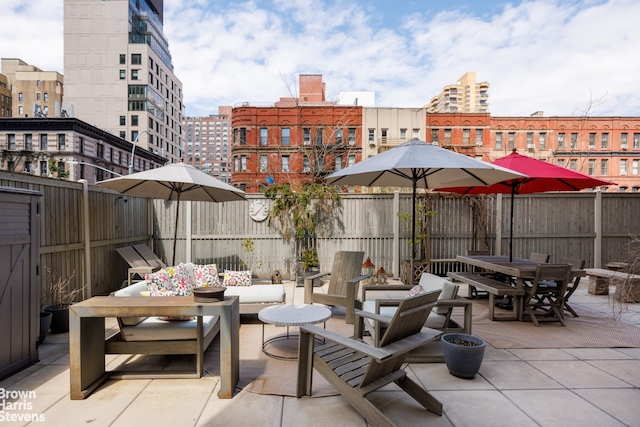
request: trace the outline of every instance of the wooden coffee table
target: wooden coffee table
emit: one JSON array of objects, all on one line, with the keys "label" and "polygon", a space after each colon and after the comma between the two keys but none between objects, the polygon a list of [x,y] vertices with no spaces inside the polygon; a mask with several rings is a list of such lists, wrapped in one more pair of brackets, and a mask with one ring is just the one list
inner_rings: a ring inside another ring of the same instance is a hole
[{"label": "wooden coffee table", "polygon": [[[298,338],[298,334],[290,334],[288,329],[292,326],[300,326],[321,323],[326,327],[326,322],[331,316],[331,311],[327,308],[319,305],[307,304],[285,304],[283,305],[270,306],[259,311],[258,317],[262,322],[262,350],[264,354],[276,359],[293,360],[297,359],[297,354],[294,356],[280,356],[266,350],[266,348],[269,344],[279,340],[286,340],[294,338]],[[271,324],[277,326],[286,326],[287,330],[286,334],[276,336],[265,341],[265,337],[264,332],[265,324]]]}]

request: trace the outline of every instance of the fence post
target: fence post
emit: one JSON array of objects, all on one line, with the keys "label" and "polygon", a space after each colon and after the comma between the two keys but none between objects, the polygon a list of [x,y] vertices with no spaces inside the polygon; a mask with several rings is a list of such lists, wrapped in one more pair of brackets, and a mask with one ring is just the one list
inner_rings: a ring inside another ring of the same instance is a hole
[{"label": "fence post", "polygon": [[[83,196],[82,199],[83,203],[82,214],[84,241],[84,248],[85,268],[84,283],[82,291],[82,300],[93,297],[93,287],[91,281],[91,249],[90,232],[89,207],[89,198],[88,181],[85,179],[81,179],[77,181],[82,183],[82,192]],[[85,288],[87,292],[85,295]]]},{"label": "fence post", "polygon": [[192,202],[188,202],[186,206],[186,240],[186,245],[185,262],[192,262],[192,219]]},{"label": "fence post", "polygon": [[495,249],[494,253],[498,255],[502,255],[502,223],[503,201],[503,195],[499,193],[496,199],[496,214],[495,216],[496,220],[496,224],[495,231],[496,229]]},{"label": "fence post", "polygon": [[602,192],[599,188],[595,191],[594,222],[595,231],[594,248],[594,268],[601,268],[602,258]]}]

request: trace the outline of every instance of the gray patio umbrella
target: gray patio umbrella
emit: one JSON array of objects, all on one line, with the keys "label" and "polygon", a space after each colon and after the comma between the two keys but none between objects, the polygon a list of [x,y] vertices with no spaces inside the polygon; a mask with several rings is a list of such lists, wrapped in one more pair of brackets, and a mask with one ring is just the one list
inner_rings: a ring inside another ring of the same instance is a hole
[{"label": "gray patio umbrella", "polygon": [[213,177],[202,172],[190,165],[180,162],[153,169],[99,182],[97,185],[113,189],[123,194],[135,195],[159,199],[177,201],[173,249],[173,266],[175,262],[179,208],[180,201],[197,201],[220,202],[246,200],[244,192]]},{"label": "gray patio umbrella", "polygon": [[406,187],[412,187],[412,232],[411,265],[410,284],[413,284],[413,275],[415,252],[415,215],[416,193],[417,188],[433,188],[475,185],[491,185],[497,182],[527,176],[520,173],[466,156],[419,140],[415,139],[364,160],[330,175],[326,178],[327,183],[337,185],[381,186]]}]

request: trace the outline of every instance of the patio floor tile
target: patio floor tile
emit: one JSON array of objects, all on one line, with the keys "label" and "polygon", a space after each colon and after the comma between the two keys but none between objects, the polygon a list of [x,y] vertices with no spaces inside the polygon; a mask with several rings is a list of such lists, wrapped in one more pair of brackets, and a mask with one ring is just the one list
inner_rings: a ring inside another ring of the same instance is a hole
[{"label": "patio floor tile", "polygon": [[629,384],[622,381],[614,376],[607,373],[584,361],[532,361],[531,363],[534,367],[569,389],[580,388],[622,388],[629,387]]},{"label": "patio floor tile", "polygon": [[491,384],[495,387],[502,390],[515,389],[545,389],[563,388],[559,383],[524,361],[517,362],[483,362],[479,373]]},{"label": "patio floor tile", "polygon": [[582,390],[575,390],[575,393],[582,397],[614,418],[627,425],[636,427],[640,426],[640,405],[636,404],[640,401],[640,390],[636,389],[584,389]]}]

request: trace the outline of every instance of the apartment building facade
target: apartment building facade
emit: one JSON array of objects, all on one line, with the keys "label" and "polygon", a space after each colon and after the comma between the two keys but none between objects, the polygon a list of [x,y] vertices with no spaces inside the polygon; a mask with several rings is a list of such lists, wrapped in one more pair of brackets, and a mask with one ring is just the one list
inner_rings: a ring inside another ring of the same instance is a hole
[{"label": "apartment building facade", "polygon": [[232,112],[233,142],[232,149],[233,175],[232,184],[248,192],[257,192],[266,185],[288,183],[294,186],[321,181],[324,176],[362,160],[362,107],[340,105],[326,100],[325,87],[321,75],[300,75],[299,96],[282,98],[272,106],[258,106],[245,103],[235,106]]},{"label": "apartment building facade", "polygon": [[85,179],[91,184],[120,175],[126,175],[132,159],[135,169],[139,171],[156,168],[165,164],[166,159],[149,151],[136,146],[125,140],[76,118],[0,118],[0,168],[11,172],[31,174],[72,180]]},{"label": "apartment building facade", "polygon": [[232,172],[231,153],[231,145],[233,133],[232,128],[232,106],[220,106],[218,114],[204,117],[183,117],[183,127],[185,131],[185,138],[186,144],[184,160],[198,169],[226,183],[231,183]]},{"label": "apartment building facade", "polygon": [[53,71],[44,71],[19,59],[11,58],[2,58],[0,71],[6,78],[6,84],[10,94],[10,115],[2,115],[6,117],[59,117],[68,116],[63,104],[64,86],[64,78],[60,73]]},{"label": "apartment building facade", "polygon": [[11,117],[12,115],[11,107],[12,103],[12,99],[11,90],[6,76],[0,73],[0,117]]},{"label": "apartment building facade", "polygon": [[445,86],[440,94],[433,97],[427,106],[427,111],[431,113],[484,113],[489,111],[488,93],[490,85],[488,82],[476,82],[476,72],[466,72],[456,83]]},{"label": "apartment building facade", "polygon": [[184,143],[182,125],[184,109],[183,102],[182,84],[175,74],[168,42],[163,32],[163,0],[64,0],[64,52],[65,104],[74,111],[74,116],[145,148],[174,162],[182,159]]}]

